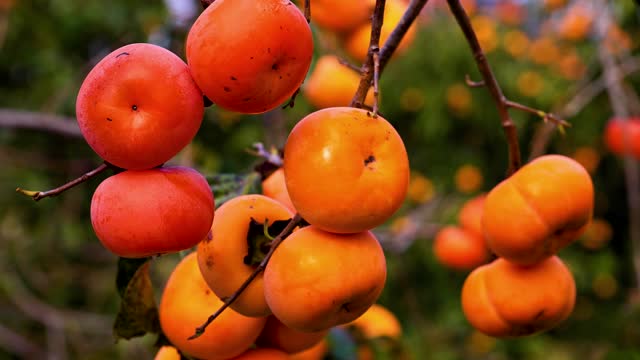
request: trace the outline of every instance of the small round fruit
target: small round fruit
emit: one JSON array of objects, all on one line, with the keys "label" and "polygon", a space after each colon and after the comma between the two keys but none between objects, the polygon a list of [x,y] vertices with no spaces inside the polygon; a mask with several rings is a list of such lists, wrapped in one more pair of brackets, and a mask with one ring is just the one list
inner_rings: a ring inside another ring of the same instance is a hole
[{"label": "small round fruit", "polygon": [[293,212],[295,212],[295,208],[292,203],[287,191],[284,174],[284,170],[280,167],[262,182],[262,191],[264,195],[279,202],[284,205]]},{"label": "small round fruit", "polygon": [[302,83],[310,66],[313,53],[313,42],[310,28],[301,11],[288,0],[217,0],[202,12],[189,31],[186,43],[187,60],[195,81],[209,99],[222,108],[240,113],[262,113],[273,109],[289,99]]},{"label": "small round fruit", "polygon": [[290,360],[289,355],[282,351],[275,349],[271,349],[263,348],[261,349],[252,349],[248,350],[240,355],[229,360]]},{"label": "small round fruit", "polygon": [[381,337],[388,337],[392,339],[400,339],[402,332],[401,324],[393,313],[383,306],[378,304],[373,304],[365,313],[352,322],[345,326],[357,328],[368,339],[373,339]]},{"label": "small round fruit", "polygon": [[485,201],[482,220],[485,238],[490,249],[499,256],[523,265],[536,263],[552,255],[578,238],[586,228],[591,219],[594,205],[594,191],[591,179],[587,171],[573,159],[559,155],[546,155],[538,158],[523,167],[510,177],[499,184],[489,192]]},{"label": "small round fruit", "polygon": [[623,156],[627,154],[637,159],[640,159],[640,118],[634,118],[622,119],[614,118],[608,122],[605,128],[605,143],[611,152],[619,156]]},{"label": "small round fruit", "polygon": [[186,354],[195,357],[210,360],[219,360],[232,358],[246,351],[253,343],[263,329],[267,318],[256,318],[246,317],[237,313],[232,309],[226,309],[213,323],[209,325],[201,336],[192,340],[187,339],[195,333],[196,327],[200,326],[212,313],[222,305],[222,301],[212,292],[202,277],[198,266],[196,253],[190,253],[179,263],[170,276],[164,288],[159,308],[159,317],[162,330],[172,344]]},{"label": "small round fruit", "polygon": [[[340,62],[336,56],[330,55],[324,55],[318,59],[308,79],[302,87],[303,94],[312,105],[319,109],[330,107],[343,106],[348,106],[351,102],[358,88],[360,80],[360,75]],[[372,105],[374,100],[372,88],[370,89],[366,97],[365,104]],[[341,0],[344,4],[350,2]]]},{"label": "small round fruit", "polygon": [[467,201],[462,207],[458,215],[458,221],[461,227],[481,237],[484,237],[482,226],[482,215],[486,198],[486,194],[481,194]]},{"label": "small round fruit", "polygon": [[380,245],[372,233],[368,231],[352,234],[336,234],[323,231],[311,225],[294,232],[279,246],[265,269],[264,278],[266,300],[274,315],[285,325],[295,330],[310,332],[326,330],[334,326],[351,322],[364,313],[378,298],[384,286],[386,278],[386,264],[384,254]]},{"label": "small round fruit", "polygon": [[328,340],[324,339],[312,347],[308,349],[294,354],[290,354],[289,360],[321,360],[325,359],[325,355],[327,354],[329,346],[327,341]]},{"label": "small round fruit", "polygon": [[93,228],[98,238],[107,249],[121,257],[136,258],[184,250],[192,247],[208,235],[214,215],[214,199],[206,179],[194,169],[183,167],[164,167],[150,170],[128,170],[107,178],[96,188],[91,203],[91,220]]},{"label": "small round fruit", "polygon": [[[199,266],[205,281],[218,297],[223,298],[230,297],[251,274],[255,267],[244,262],[249,251],[249,246],[247,238],[250,223],[252,219],[262,224],[267,220],[271,225],[274,221],[291,219],[293,215],[285,206],[274,200],[262,195],[253,194],[241,196],[231,199],[216,210],[216,215],[211,226],[211,237],[200,242],[197,249]],[[263,281],[262,275],[258,275],[247,288],[230,307],[239,313],[248,316],[265,316],[271,313],[264,296]]]},{"label": "small round fruit", "polygon": [[155,360],[181,360],[181,357],[178,351],[175,347],[171,346],[162,346],[158,351],[154,359]]},{"label": "small round fruit", "polygon": [[409,180],[409,164],[407,154],[402,140],[391,124],[380,116],[373,117],[365,110],[346,107],[339,107],[319,110],[302,119],[291,131],[284,149],[284,170],[288,192],[295,207],[305,220],[323,230],[338,233],[354,233],[371,229],[383,223],[399,208],[406,196]]},{"label": "small round fruit", "polygon": [[83,136],[94,151],[107,162],[124,169],[147,169],[159,166],[170,159],[189,143],[198,131],[203,117],[204,107],[202,94],[191,77],[188,66],[177,56],[168,50],[155,45],[139,43],[124,46],[109,54],[92,69],[85,79],[78,93],[76,105],[76,116]]},{"label": "small round fruit", "polygon": [[574,308],[576,292],[574,279],[569,270],[557,256],[553,256],[531,266],[519,266],[501,258],[474,270],[465,281],[462,291],[462,305],[465,316],[474,327],[485,334],[496,337],[513,337],[529,335],[553,328],[567,318]]},{"label": "small round fruit", "polygon": [[471,270],[485,263],[489,260],[489,253],[484,239],[480,236],[472,232],[462,228],[453,226],[447,226],[439,231],[434,239],[433,248],[436,259],[442,264],[453,269],[460,270]]},{"label": "small round fruit", "polygon": [[[312,6],[312,23],[317,25],[327,30],[338,32],[344,32],[352,30],[356,28],[360,25],[367,22],[372,15],[375,4],[375,0],[359,0],[355,1],[333,0],[314,0]],[[299,1],[302,8],[304,0]]]},{"label": "small round fruit", "polygon": [[288,327],[281,322],[274,316],[269,316],[262,332],[255,343],[260,347],[279,349],[289,354],[297,353],[311,348],[322,341],[328,333],[328,329],[315,332],[302,332]]}]

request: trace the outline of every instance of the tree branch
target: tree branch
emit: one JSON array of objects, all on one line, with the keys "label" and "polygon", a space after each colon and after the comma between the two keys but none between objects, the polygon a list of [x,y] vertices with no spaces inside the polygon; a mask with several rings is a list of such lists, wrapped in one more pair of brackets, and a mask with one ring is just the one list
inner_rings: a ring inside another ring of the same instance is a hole
[{"label": "tree branch", "polygon": [[196,339],[204,333],[206,329],[219,315],[235,301],[244,291],[259,274],[263,272],[270,259],[277,248],[286,238],[287,236],[291,234],[296,226],[302,222],[302,217],[297,213],[289,222],[285,228],[274,239],[268,252],[258,266],[239,288],[229,297],[225,299],[223,305],[213,314],[199,327],[195,329],[195,333],[188,339],[191,340]]},{"label": "tree branch", "polygon": [[521,158],[517,130],[514,123],[509,114],[508,109],[507,100],[503,93],[480,45],[474,30],[466,13],[459,0],[446,0],[469,44],[484,82],[496,104],[508,145],[509,159],[508,175],[512,174],[520,168],[521,164]]},{"label": "tree branch", "polygon": [[50,132],[69,137],[78,138],[82,138],[82,134],[78,125],[74,118],[60,116],[20,110],[10,109],[0,109],[0,127],[9,128],[15,128],[30,129]]},{"label": "tree branch", "polygon": [[57,188],[46,191],[38,191],[26,190],[18,187],[15,191],[22,194],[33,198],[33,200],[38,201],[44,198],[49,197],[53,197],[58,195],[65,191],[70,189],[82,183],[87,181],[92,178],[101,173],[109,168],[113,168],[115,167],[105,162],[99,166],[95,169],[90,171],[75,179]]}]

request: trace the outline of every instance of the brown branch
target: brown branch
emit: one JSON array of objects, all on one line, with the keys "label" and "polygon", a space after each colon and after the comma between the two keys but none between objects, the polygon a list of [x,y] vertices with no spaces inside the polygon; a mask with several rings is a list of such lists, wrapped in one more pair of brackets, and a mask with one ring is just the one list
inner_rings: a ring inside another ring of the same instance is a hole
[{"label": "brown branch", "polygon": [[[640,288],[640,222],[636,220],[640,219],[640,167],[637,160],[632,157],[629,152],[625,152],[624,161],[624,169],[627,194],[627,202],[629,213],[629,237],[631,250],[631,259],[634,269],[636,287]],[[622,77],[618,73],[618,65],[614,55],[601,40],[598,47],[599,58],[602,64],[603,73],[610,102],[615,116],[623,121],[627,121],[629,110],[625,101],[626,97],[624,88],[621,82]],[[607,30],[613,21],[613,16],[606,1],[602,0],[597,3],[601,11],[596,25],[598,36],[603,39]],[[630,148],[632,140],[627,132],[623,138],[625,148]]]},{"label": "brown branch", "polygon": [[195,329],[195,333],[187,339],[191,340],[195,339],[202,335],[210,324],[227,308],[238,298],[259,274],[263,272],[270,259],[277,248],[286,238],[287,236],[291,234],[296,226],[302,221],[302,217],[297,213],[289,222],[285,228],[272,241],[270,249],[258,266],[239,288],[229,297],[225,299],[223,305],[213,314],[199,327]]},{"label": "brown branch", "polygon": [[381,31],[384,20],[384,13],[386,0],[376,0],[371,26],[371,35],[366,59],[360,71],[361,73],[361,79],[357,90],[351,102],[350,106],[358,108],[361,108],[365,101],[366,96],[371,86],[374,74],[374,58],[373,53],[379,51],[379,46]]},{"label": "brown branch", "polygon": [[304,15],[307,22],[308,23],[312,22],[311,21],[311,4],[310,6],[311,0],[304,0]]},{"label": "brown branch", "polygon": [[298,87],[292,95],[288,102],[282,107],[282,109],[291,108],[292,108],[295,106],[295,102],[296,98],[300,91],[300,87]]},{"label": "brown branch", "polygon": [[406,10],[401,19],[389,36],[380,51],[380,72],[382,72],[388,63],[391,57],[408,31],[410,27],[415,21],[428,1],[429,0],[412,0]]},{"label": "brown branch", "polygon": [[18,187],[15,191],[22,194],[33,198],[33,200],[38,201],[44,198],[57,196],[63,192],[89,180],[109,168],[115,168],[115,167],[105,162],[99,166],[95,169],[90,171],[75,179],[61,186],[51,190],[45,191],[38,191],[26,190]]},{"label": "brown branch", "polygon": [[519,103],[514,102],[509,100],[505,100],[506,107],[513,108],[536,115],[542,118],[545,122],[550,121],[554,123],[554,124],[558,126],[571,127],[571,124],[552,113],[548,113],[541,110],[535,109]]},{"label": "brown branch", "polygon": [[372,112],[373,117],[376,117],[378,115],[379,101],[379,84],[380,70],[379,53],[379,49],[375,48],[373,51],[374,75],[373,80],[374,96],[374,100]]},{"label": "brown branch", "polygon": [[357,72],[361,72],[361,68],[351,63],[347,60],[341,57],[338,57],[338,62],[343,65]]},{"label": "brown branch", "polygon": [[508,143],[509,163],[507,174],[511,175],[521,167],[521,158],[519,144],[516,127],[508,112],[507,100],[503,93],[480,45],[474,30],[471,25],[469,18],[459,0],[447,0],[450,9],[464,34],[471,49],[486,86],[495,102],[497,107],[503,129]]},{"label": "brown branch", "polygon": [[465,82],[467,86],[474,88],[484,87],[485,86],[485,82],[481,80],[482,81],[474,81],[471,79],[469,74],[465,74]]},{"label": "brown branch", "polygon": [[20,110],[10,109],[0,109],[0,127],[9,128],[15,128],[30,129],[50,132],[69,137],[78,138],[82,138],[82,134],[78,125],[74,118]]}]

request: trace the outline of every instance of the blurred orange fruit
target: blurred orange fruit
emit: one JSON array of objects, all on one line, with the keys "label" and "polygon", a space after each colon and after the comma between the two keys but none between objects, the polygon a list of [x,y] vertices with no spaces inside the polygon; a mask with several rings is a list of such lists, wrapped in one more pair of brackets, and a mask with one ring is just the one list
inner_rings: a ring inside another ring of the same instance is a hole
[{"label": "blurred orange fruit", "polygon": [[402,329],[400,323],[395,315],[385,307],[379,304],[373,304],[365,313],[355,320],[350,323],[345,325],[347,327],[354,327],[360,331],[367,339],[372,339],[382,337],[388,337],[394,339],[399,339],[402,334]]},{"label": "blurred orange fruit", "polygon": [[571,157],[584,167],[590,174],[594,173],[598,166],[600,161],[600,155],[598,151],[594,148],[590,146],[584,146],[577,148]]},{"label": "blurred orange fruit", "polygon": [[480,170],[476,165],[466,164],[461,166],[456,170],[455,177],[455,185],[457,190],[463,193],[467,194],[472,193],[479,190],[482,185],[484,180],[482,174]]},{"label": "blurred orange fruit", "polygon": [[576,41],[585,39],[590,32],[593,21],[593,12],[585,6],[578,3],[568,9],[564,17],[561,19],[558,30],[558,35],[562,38],[567,40]]},{"label": "blurred orange fruit", "polygon": [[594,218],[591,222],[587,227],[584,233],[580,239],[580,243],[586,248],[592,250],[596,250],[600,249],[604,246],[611,240],[613,233],[613,229],[610,223],[604,219],[598,218]]},{"label": "blurred orange fruit", "polygon": [[427,202],[433,198],[435,193],[434,186],[431,180],[421,174],[417,172],[412,172],[410,179],[408,188],[407,197],[412,201],[418,203],[423,203]]},{"label": "blurred orange fruit", "polygon": [[[369,19],[375,6],[375,0],[359,0],[355,1],[335,0],[313,0],[311,8],[311,22],[327,30],[338,32],[346,32],[354,29]],[[304,9],[304,0],[299,0],[298,2],[301,9]]]},{"label": "blurred orange fruit", "polygon": [[527,52],[529,47],[530,41],[528,36],[523,32],[517,29],[506,31],[503,37],[503,46],[506,52],[510,55],[515,58],[520,58],[524,56]]},{"label": "blurred orange fruit", "polygon": [[483,50],[487,54],[495,50],[498,44],[498,39],[496,21],[488,16],[481,15],[477,15],[471,19],[471,23],[476,33],[479,42]]},{"label": "blurred orange fruit", "polygon": [[560,55],[560,51],[558,47],[553,39],[549,37],[540,37],[532,41],[530,45],[528,54],[530,59],[536,64],[541,65],[548,65],[558,61]]},{"label": "blurred orange fruit", "polygon": [[181,357],[178,351],[175,347],[171,346],[162,346],[158,351],[154,359],[155,360],[179,360],[182,358]]},{"label": "blurred orange fruit", "polygon": [[446,90],[445,96],[447,105],[451,111],[455,113],[458,116],[464,116],[469,114],[472,108],[472,97],[471,93],[466,85],[462,84],[454,84],[449,86]]},{"label": "blurred orange fruit", "polygon": [[535,97],[539,95],[542,91],[544,87],[544,80],[540,74],[536,71],[528,70],[529,71],[524,71],[518,75],[517,80],[517,88],[520,93],[525,96],[530,97]]}]

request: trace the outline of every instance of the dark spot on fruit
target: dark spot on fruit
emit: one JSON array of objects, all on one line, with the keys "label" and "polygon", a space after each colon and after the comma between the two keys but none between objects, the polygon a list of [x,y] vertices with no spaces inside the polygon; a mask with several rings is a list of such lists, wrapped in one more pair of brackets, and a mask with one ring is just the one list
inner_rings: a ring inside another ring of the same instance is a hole
[{"label": "dark spot on fruit", "polygon": [[211,291],[208,289],[205,290],[205,295],[208,295],[206,296],[210,295]]},{"label": "dark spot on fruit", "polygon": [[232,76],[230,76],[230,78],[232,81],[236,81],[238,79],[236,77]]},{"label": "dark spot on fruit", "polygon": [[375,162],[376,159],[375,158],[373,155],[369,155],[369,157],[367,157],[364,161],[364,165],[366,166],[373,162]]},{"label": "dark spot on fruit", "polygon": [[253,55],[251,58],[250,56],[250,60],[253,60],[254,59]]},{"label": "dark spot on fruit", "polygon": [[283,79],[283,77],[281,76],[279,76],[279,79]]},{"label": "dark spot on fruit", "polygon": [[533,320],[535,321],[541,319],[545,312],[543,308],[542,310],[539,311],[535,316]]},{"label": "dark spot on fruit", "polygon": [[225,92],[231,92],[231,89],[229,87],[225,86],[223,88]]},{"label": "dark spot on fruit", "polygon": [[271,53],[271,49],[269,48],[267,48],[267,52],[270,54]]},{"label": "dark spot on fruit", "polygon": [[121,56],[126,56],[131,55],[127,52],[123,52],[119,54],[115,57],[117,58]]},{"label": "dark spot on fruit", "polygon": [[205,263],[208,269],[209,267],[209,269],[213,268],[214,264],[214,261],[212,256],[208,256]]},{"label": "dark spot on fruit", "polygon": [[112,119],[108,117],[105,119],[108,121],[112,121]]},{"label": "dark spot on fruit", "polygon": [[279,26],[280,30],[283,30],[283,26]]},{"label": "dark spot on fruit", "polygon": [[274,63],[271,68],[273,69],[271,70],[277,71],[279,69],[279,65],[276,63]]},{"label": "dark spot on fruit", "polygon": [[242,99],[243,101],[247,102],[251,100],[251,98],[250,97],[246,97]]},{"label": "dark spot on fruit", "polygon": [[137,105],[133,104],[135,105],[131,105],[133,106],[131,107],[133,111],[137,111],[138,109]]},{"label": "dark spot on fruit", "polygon": [[341,305],[341,307],[345,312],[349,313],[351,311],[348,306],[350,305],[349,303],[345,303]]},{"label": "dark spot on fruit", "polygon": [[209,232],[207,234],[206,238],[206,242],[210,242],[213,238],[213,235],[211,230],[209,230]]}]

